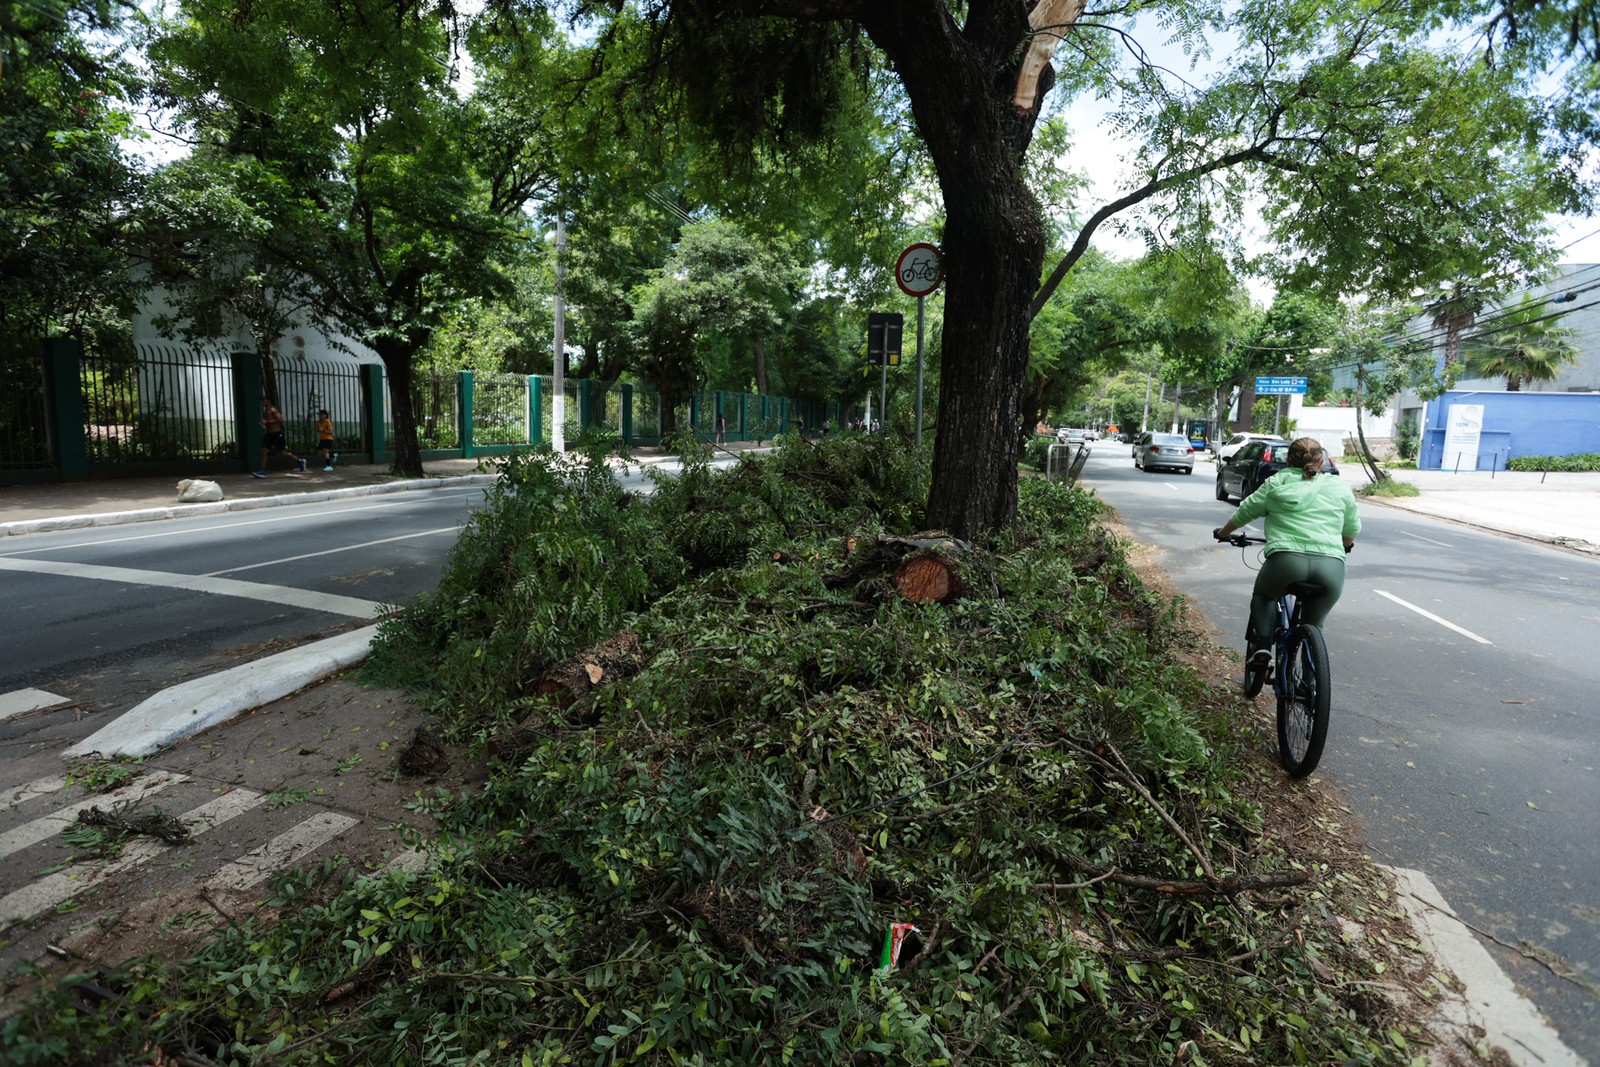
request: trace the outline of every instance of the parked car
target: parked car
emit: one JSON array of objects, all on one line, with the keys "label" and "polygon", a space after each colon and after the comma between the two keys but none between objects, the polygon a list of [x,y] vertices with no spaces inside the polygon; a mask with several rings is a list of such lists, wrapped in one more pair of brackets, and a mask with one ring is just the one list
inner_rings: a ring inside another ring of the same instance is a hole
[{"label": "parked car", "polygon": [[[1245,443],[1228,461],[1218,463],[1216,486],[1216,499],[1223,501],[1245,498],[1274,474],[1286,467],[1289,443],[1279,440],[1257,440]],[[1322,470],[1324,474],[1340,475],[1339,471],[1332,458],[1325,453]]]},{"label": "parked car", "polygon": [[1272,435],[1242,432],[1232,434],[1217,448],[1217,458],[1219,463],[1230,459],[1247,444],[1253,441],[1276,442],[1284,442],[1285,439],[1277,435]]},{"label": "parked car", "polygon": [[1135,447],[1134,465],[1145,471],[1164,468],[1178,470],[1185,474],[1192,474],[1195,450],[1185,435],[1166,433],[1147,433],[1140,436],[1141,445]]}]

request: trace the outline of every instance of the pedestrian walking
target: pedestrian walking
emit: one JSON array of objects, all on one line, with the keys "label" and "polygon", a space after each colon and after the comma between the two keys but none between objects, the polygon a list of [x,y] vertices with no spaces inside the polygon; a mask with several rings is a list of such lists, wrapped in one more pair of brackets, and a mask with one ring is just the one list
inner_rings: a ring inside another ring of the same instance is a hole
[{"label": "pedestrian walking", "polygon": [[338,457],[338,453],[334,452],[333,428],[330,413],[327,409],[321,409],[318,414],[316,425],[318,440],[318,448],[324,463],[323,471],[328,472],[333,470],[333,465]]},{"label": "pedestrian walking", "polygon": [[715,422],[716,444],[721,445],[726,445],[726,422],[724,414],[720,411],[718,411]]},{"label": "pedestrian walking", "polygon": [[285,455],[297,464],[299,471],[304,472],[307,466],[307,461],[288,450],[286,441],[284,416],[268,397],[262,396],[263,415],[261,421],[265,434],[260,454],[260,463],[258,469],[252,472],[255,478],[267,478],[266,468],[269,456],[279,454]]}]

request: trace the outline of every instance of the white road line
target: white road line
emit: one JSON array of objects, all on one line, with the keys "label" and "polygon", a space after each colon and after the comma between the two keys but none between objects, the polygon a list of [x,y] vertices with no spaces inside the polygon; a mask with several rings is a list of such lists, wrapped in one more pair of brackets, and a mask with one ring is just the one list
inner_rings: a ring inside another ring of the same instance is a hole
[{"label": "white road line", "polygon": [[[104,864],[89,862],[74,864],[0,898],[0,929],[38,915],[84,892],[105,879],[146,862],[175,847],[155,839],[141,838],[127,844],[116,858]],[[255,807],[264,799],[263,795],[247,789],[237,789],[188,812],[181,820],[190,826],[192,836],[197,836]]]},{"label": "white road line", "polygon": [[49,794],[62,788],[67,784],[65,775],[55,775],[41,778],[17,787],[10,795],[0,802],[0,813],[37,797]]},{"label": "white road line", "polygon": [[1418,535],[1402,529],[1397,531],[1401,534],[1442,547],[1453,548],[1454,545]]},{"label": "white road line", "polygon": [[0,835],[0,858],[4,858],[53,836],[74,822],[79,812],[94,806],[108,807],[124,800],[140,800],[163,789],[187,780],[188,776],[158,770],[143,776],[116,789],[76,802]]},{"label": "white road line", "polygon": [[436,536],[442,534],[459,534],[463,528],[459,524],[448,527],[402,535],[311,553],[251,564],[244,566],[211,572],[201,577],[211,577],[239,572],[263,567],[276,566],[297,561],[340,553],[365,549],[379,545],[423,537]]},{"label": "white road line", "polygon": [[[97,540],[60,545],[38,546],[0,553],[0,558],[112,544],[121,544],[152,539],[193,535],[265,524],[304,523],[307,516],[299,512],[291,515],[280,513],[269,517],[223,522],[208,526],[188,527],[181,529],[166,529],[159,532],[104,537]],[[397,507],[416,501],[401,499],[366,505],[319,509],[317,517]],[[469,490],[437,490],[428,498],[431,502],[448,496],[468,497],[474,494]],[[476,487],[481,494],[482,487]]]},{"label": "white road line", "polygon": [[349,597],[281,586],[259,584],[232,579],[51,561],[0,558],[0,569],[186,590],[263,601],[278,605],[367,619],[378,617],[382,609],[379,603]]},{"label": "white road line", "polygon": [[1435,885],[1420,871],[1391,867],[1399,888],[1399,898],[1424,946],[1465,988],[1459,994],[1441,987],[1435,1003],[1440,1019],[1463,1034],[1483,1033],[1488,1043],[1509,1053],[1509,1062],[1547,1067],[1586,1067],[1583,1059],[1563,1043],[1556,1031],[1546,1023],[1534,1005],[1524,998],[1486,950],[1449,907]]},{"label": "white road line", "polygon": [[206,882],[206,889],[213,891],[244,890],[262,882],[276,871],[288,866],[339,834],[359,823],[360,819],[325,810],[307,819],[236,861],[221,869]]},{"label": "white road line", "polygon": [[69,702],[69,698],[64,697],[34,688],[27,688],[0,695],[0,721],[5,720],[34,711]]},{"label": "white road line", "polygon": [[1492,645],[1491,641],[1444,619],[1439,616],[1406,601],[1383,590],[1375,590],[1375,592],[1393,602],[1472,640],[1485,645]]}]

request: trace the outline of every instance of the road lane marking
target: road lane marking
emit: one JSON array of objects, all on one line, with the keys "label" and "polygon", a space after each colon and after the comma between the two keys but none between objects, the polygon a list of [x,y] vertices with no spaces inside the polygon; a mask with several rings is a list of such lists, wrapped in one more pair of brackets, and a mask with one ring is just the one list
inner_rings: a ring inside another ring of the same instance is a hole
[{"label": "road lane marking", "polygon": [[[101,864],[86,862],[74,864],[0,898],[0,929],[38,915],[67,901],[115,875],[149,861],[174,847],[160,840],[140,838],[125,845],[121,853],[109,862]],[[247,789],[236,789],[185,814],[180,821],[190,827],[191,839],[252,809],[264,799],[263,795]]]},{"label": "road lane marking", "polygon": [[1463,636],[1485,645],[1492,645],[1491,641],[1444,619],[1439,616],[1383,590],[1373,590],[1379,595]]},{"label": "road lane marking", "polygon": [[79,812],[95,806],[110,806],[124,800],[137,801],[168,787],[187,780],[189,776],[157,770],[104,794],[98,794],[55,811],[0,835],[0,860],[55,835],[75,821]]},{"label": "road lane marking", "polygon": [[263,567],[276,566],[308,559],[340,553],[365,549],[385,544],[417,538],[435,536],[446,533],[459,534],[463,527],[458,525],[402,535],[336,548],[211,572],[201,577],[214,577]]},{"label": "road lane marking", "polygon": [[[307,517],[304,513],[284,514],[280,513],[266,517],[218,523],[214,525],[189,527],[182,529],[167,529],[157,532],[104,537],[97,540],[60,545],[29,547],[0,554],[0,558],[89,547],[223,531],[258,525],[291,522],[303,524]],[[416,504],[416,500],[401,499],[365,505],[318,509],[315,518],[398,507],[408,504]],[[437,490],[426,499],[432,501],[450,497],[468,497],[475,495],[469,490]]]},{"label": "road lane marking", "polygon": [[211,891],[245,890],[257,885],[279,870],[285,868],[359,822],[357,818],[325,810],[307,819],[236,861],[221,869],[207,881],[206,888]]},{"label": "road lane marking", "polygon": [[268,602],[278,606],[293,607],[366,619],[377,618],[384,606],[371,601],[289,587],[253,583],[233,579],[50,561],[0,558],[0,570],[5,570],[119,582],[129,584],[178,589]]},{"label": "road lane marking", "polygon": [[1452,544],[1442,542],[1429,538],[1418,535],[1402,529],[1397,531],[1401,534],[1442,547],[1453,548]]},{"label": "road lane marking", "polygon": [[37,797],[49,794],[63,788],[67,784],[65,775],[53,775],[37,779],[18,787],[5,799],[0,801],[0,813]]},{"label": "road lane marking", "polygon": [[2,721],[34,711],[70,702],[68,698],[33,688],[26,688],[0,695],[0,721]]}]

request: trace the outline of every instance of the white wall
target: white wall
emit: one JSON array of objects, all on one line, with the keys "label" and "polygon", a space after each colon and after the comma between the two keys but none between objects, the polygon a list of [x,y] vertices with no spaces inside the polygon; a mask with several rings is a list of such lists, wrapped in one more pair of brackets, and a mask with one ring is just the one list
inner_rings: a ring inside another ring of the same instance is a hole
[{"label": "white wall", "polygon": [[[362,343],[336,331],[327,330],[303,317],[273,345],[274,360],[344,364],[374,364],[382,362],[376,353]],[[159,288],[147,291],[145,301],[132,317],[132,333],[135,344],[180,345],[184,343],[162,335],[153,322],[158,316],[173,314],[167,293]],[[241,323],[205,347],[224,353],[255,350],[255,342]]]}]

